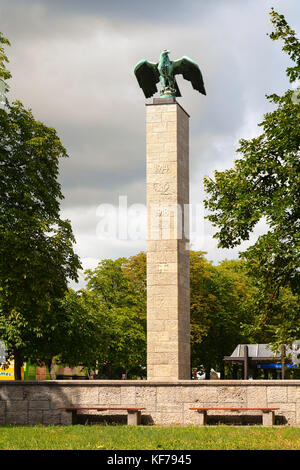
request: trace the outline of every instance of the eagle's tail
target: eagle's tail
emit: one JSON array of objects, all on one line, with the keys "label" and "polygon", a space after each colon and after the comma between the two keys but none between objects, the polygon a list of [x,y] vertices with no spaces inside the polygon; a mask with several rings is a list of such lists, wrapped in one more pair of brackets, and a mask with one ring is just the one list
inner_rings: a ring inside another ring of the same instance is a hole
[{"label": "eagle's tail", "polygon": [[176,95],[177,97],[181,97],[181,93],[180,91],[176,80],[174,76],[174,87],[176,91]]}]

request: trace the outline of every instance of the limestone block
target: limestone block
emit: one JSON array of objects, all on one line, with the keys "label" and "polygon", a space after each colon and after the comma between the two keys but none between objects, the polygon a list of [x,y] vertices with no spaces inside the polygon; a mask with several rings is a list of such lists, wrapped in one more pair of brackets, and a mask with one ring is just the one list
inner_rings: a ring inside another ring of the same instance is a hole
[{"label": "limestone block", "polygon": [[287,392],[287,387],[285,386],[272,386],[267,388],[267,399],[269,404],[276,402],[279,403],[285,403],[288,401]]},{"label": "limestone block", "polygon": [[274,416],[275,416],[273,411],[271,412],[263,412],[262,418],[262,422],[263,426],[273,426],[274,424]]},{"label": "limestone block", "polygon": [[149,351],[151,350],[151,346],[152,344],[156,346],[161,343],[163,346],[163,343],[169,343],[170,350],[174,350],[174,347],[178,345],[177,344],[176,337],[172,344],[170,338],[170,335],[168,331],[160,331],[160,333],[158,336],[157,331],[151,331],[151,330],[147,328],[147,340],[148,338],[147,345],[147,350]]},{"label": "limestone block", "polygon": [[4,425],[5,424],[5,420],[6,406],[5,402],[1,402],[0,400],[0,425]]},{"label": "limestone block", "polygon": [[50,402],[49,401],[50,410],[56,410],[61,407],[72,406],[72,402],[70,398],[67,396],[63,395],[63,394],[58,396],[55,394]]},{"label": "limestone block", "polygon": [[133,386],[121,386],[121,392],[120,390],[121,396],[121,405],[127,405],[125,406],[135,405],[136,401],[136,388]]},{"label": "limestone block", "polygon": [[150,274],[152,273],[147,274],[147,285],[152,286],[166,286],[173,285],[171,286],[177,285],[178,277],[178,273],[176,272],[157,272],[157,273]]},{"label": "limestone block", "polygon": [[161,413],[161,415],[163,415],[171,413],[171,414],[175,413],[179,414],[179,413],[183,415],[183,408],[182,404],[176,403],[174,403],[170,401],[171,402],[165,403],[158,402],[157,405],[157,412]]},{"label": "limestone block", "polygon": [[298,406],[296,407],[295,420],[295,425],[300,425],[300,406]]},{"label": "limestone block", "polygon": [[167,377],[170,380],[174,380],[175,377],[176,379],[178,369],[177,365],[173,363],[174,364],[163,364],[155,365],[157,364],[152,364],[152,371],[153,375],[148,378],[151,380],[164,380],[162,381],[168,380]]},{"label": "limestone block", "polygon": [[[164,133],[168,130],[169,130],[167,122],[163,122],[155,123],[152,122],[152,126],[151,131],[157,133]],[[175,129],[176,131],[176,128]],[[147,134],[148,136],[148,133]]]},{"label": "limestone block", "polygon": [[[166,111],[165,105],[163,104],[158,104],[154,106],[153,105],[147,106],[147,118],[150,114],[154,113],[152,114],[162,113]],[[168,104],[168,111],[171,112],[175,112],[176,110],[177,105],[175,104]]]},{"label": "limestone block", "polygon": [[160,286],[155,285],[149,286],[149,295],[151,299],[151,296],[165,296],[177,298],[178,294],[178,289],[176,285],[162,285]]},{"label": "limestone block", "polygon": [[61,411],[60,420],[60,424],[68,426],[68,425],[72,425],[72,414],[71,412]]},{"label": "limestone block", "polygon": [[161,119],[164,123],[164,121],[172,122],[176,122],[177,120],[177,115],[176,110],[172,111],[170,109],[170,112],[163,112],[161,115]]},{"label": "limestone block", "polygon": [[176,140],[177,137],[177,133],[173,131],[168,130],[164,132],[161,132],[157,133],[158,137],[158,141],[164,143],[169,143]]},{"label": "limestone block", "polygon": [[[170,307],[158,308],[160,309],[155,309],[152,307],[149,308],[149,316],[151,313],[151,318],[154,320],[166,320],[170,319],[170,320],[174,318],[174,307],[168,306]],[[148,328],[149,330],[150,332],[150,328]]]},{"label": "limestone block", "polygon": [[266,386],[256,386],[252,387],[247,387],[247,407],[267,407],[267,397]]},{"label": "limestone block", "polygon": [[9,413],[18,413],[27,412],[28,408],[28,401],[22,401],[13,399],[16,397],[12,396],[13,400],[6,401],[6,411]]},{"label": "limestone block", "polygon": [[[164,323],[165,328],[170,332],[178,332],[178,326],[179,324],[176,313],[174,313],[174,315],[172,319],[166,319]],[[180,349],[180,345],[178,345],[178,349]]]},{"label": "limestone block", "polygon": [[[149,262],[149,266],[147,270],[147,275],[151,274],[172,273],[178,273],[177,268],[178,270],[178,264],[175,262],[169,262],[161,260],[161,261],[152,259],[152,262]],[[162,256],[163,259],[166,256]]]},{"label": "limestone block", "polygon": [[158,320],[151,318],[150,318],[147,323],[147,329],[149,333],[151,332],[155,332],[157,333],[156,337],[158,338],[158,337],[160,338],[159,332],[163,329],[164,329],[164,320]]},{"label": "limestone block", "polygon": [[172,251],[173,252],[148,252],[147,257],[148,266],[147,267],[147,271],[151,272],[152,271],[148,269],[154,267],[154,271],[160,270],[164,270],[163,269],[160,265],[160,264],[164,264],[166,263],[172,266],[168,266],[168,270],[172,269],[174,273],[177,269],[177,256],[176,252]]},{"label": "limestone block", "polygon": [[183,421],[183,413],[182,411],[180,412],[157,412],[155,415],[155,424],[157,424],[163,426],[180,425]]},{"label": "limestone block", "polygon": [[141,411],[128,411],[128,415],[127,422],[128,425],[139,425],[141,422]]},{"label": "limestone block", "polygon": [[177,296],[173,297],[167,296],[157,295],[153,295],[153,298],[150,297],[149,300],[147,307],[148,307],[148,309],[154,308],[152,309],[155,310],[167,308],[172,308],[177,307],[178,303],[178,301]]},{"label": "limestone block", "polygon": [[167,130],[171,131],[175,131],[178,132],[177,125],[176,121],[168,121],[166,122],[167,126]]},{"label": "limestone block", "polygon": [[180,386],[173,385],[161,386],[157,385],[157,404],[162,405],[162,404],[167,405],[175,404],[180,406],[180,410],[183,409],[183,405],[180,399]]},{"label": "limestone block", "polygon": [[153,240],[148,240],[147,243],[147,251],[154,252],[156,252],[155,253],[160,251],[164,252],[177,250],[178,242],[177,240],[163,240],[157,241]]},{"label": "limestone block", "polygon": [[297,407],[295,403],[278,403],[274,402],[270,407],[278,408],[275,413],[277,415],[281,415],[288,416],[286,415],[294,416],[296,415]]},{"label": "limestone block", "polygon": [[156,387],[146,386],[144,386],[140,388],[138,386],[136,389],[136,406],[139,407],[144,407],[148,409],[156,409],[156,398],[157,394]]},{"label": "limestone block", "polygon": [[[176,353],[172,351],[173,352],[154,352],[150,354],[149,355],[149,360],[151,360],[151,364],[156,365],[167,365],[171,362],[176,363],[178,360],[178,353]],[[160,348],[161,347],[161,343],[159,343]]]},{"label": "limestone block", "polygon": [[176,162],[171,161],[163,161],[163,157],[162,159],[160,155],[159,159],[153,160],[150,161],[147,166],[147,171],[148,181],[152,182],[151,181],[156,178],[159,180],[159,178],[163,179],[166,175],[171,178],[172,177],[173,179],[177,177],[177,169]]},{"label": "limestone block", "polygon": [[147,144],[158,143],[159,141],[159,134],[156,132],[148,132],[147,135]]},{"label": "limestone block", "polygon": [[16,425],[27,425],[28,423],[28,413],[26,412],[6,412],[6,415],[5,424]]},{"label": "limestone block", "polygon": [[34,410],[29,410],[28,415],[28,425],[34,426],[35,425],[42,424],[43,422],[43,411],[38,409],[32,409]]},{"label": "limestone block", "polygon": [[164,144],[164,152],[175,152],[177,149],[177,142],[169,142]]},{"label": "limestone block", "polygon": [[120,387],[112,387],[107,386],[103,387],[99,387],[98,392],[98,404],[107,405],[120,405],[121,401],[121,392]]},{"label": "limestone block", "polygon": [[[93,387],[75,386],[77,387],[72,390],[72,394],[67,394],[65,399],[70,401],[71,405],[77,406],[82,405],[86,403],[98,403],[98,392],[97,388]],[[70,398],[69,399],[66,397],[70,396]]]},{"label": "limestone block", "polygon": [[297,398],[297,387],[295,386],[291,387],[288,387],[287,391],[288,395],[288,402],[295,402],[296,404]]},{"label": "limestone block", "polygon": [[10,401],[12,396],[13,396],[13,400],[14,402],[18,400],[24,400],[24,388],[21,386],[13,386],[12,390],[12,386],[8,386],[4,385],[1,384],[0,391],[0,400],[6,401]]},{"label": "limestone block", "polygon": [[147,143],[146,146],[147,153],[148,155],[152,153],[160,153],[165,151],[165,144],[163,143]]},{"label": "limestone block", "polygon": [[69,400],[69,403],[71,403],[71,397],[76,395],[76,390],[78,391],[79,389],[83,391],[83,393],[86,387],[71,386],[76,382],[74,381],[68,381],[68,386],[67,384],[66,386],[64,381],[59,381],[59,387],[51,387],[50,392],[50,397],[51,401],[55,402],[59,402],[62,400],[66,401],[65,402]]},{"label": "limestone block", "polygon": [[54,411],[56,410],[46,411],[46,409],[43,413],[42,421],[44,425],[60,425],[61,423],[61,411],[59,410]]},{"label": "limestone block", "polygon": [[[192,426],[190,425],[199,426],[204,425],[206,422],[206,414],[192,410],[188,409],[184,411],[183,422],[183,424],[187,426]],[[193,404],[189,404],[190,406],[188,407],[193,407]]]},{"label": "limestone block", "polygon": [[50,408],[50,404],[49,400],[32,400],[30,401],[29,402],[29,410],[49,410]]},{"label": "limestone block", "polygon": [[[157,158],[155,160],[162,164],[170,164],[172,163],[173,165],[177,163],[178,159],[176,150],[172,150],[165,151],[167,150],[161,150]],[[151,161],[151,157],[154,161],[154,155],[149,155],[149,161]],[[178,176],[178,169],[176,164],[176,173]]]},{"label": "limestone block", "polygon": [[164,342],[160,341],[157,343],[153,343],[153,351],[157,353],[159,353],[174,352],[178,346],[177,341],[166,341]]},{"label": "limestone block", "polygon": [[218,403],[218,393],[216,387],[204,386],[180,386],[180,400],[184,403],[188,403],[195,407],[198,406],[202,406],[199,404],[203,404],[203,406],[211,406],[212,403]]},{"label": "limestone block", "polygon": [[36,386],[32,385],[27,391],[27,398],[30,400],[49,400],[52,398],[53,390],[51,393],[51,389],[49,387],[41,385]]},{"label": "limestone block", "polygon": [[147,119],[147,123],[154,122],[161,122],[162,120],[162,114],[160,113],[150,113],[152,114],[148,114]]},{"label": "limestone block", "polygon": [[231,403],[233,407],[235,403],[236,407],[238,404],[242,405],[246,403],[247,403],[247,391],[245,387],[240,387],[238,388],[233,386],[223,387],[222,386],[218,388],[218,402],[221,403]]}]

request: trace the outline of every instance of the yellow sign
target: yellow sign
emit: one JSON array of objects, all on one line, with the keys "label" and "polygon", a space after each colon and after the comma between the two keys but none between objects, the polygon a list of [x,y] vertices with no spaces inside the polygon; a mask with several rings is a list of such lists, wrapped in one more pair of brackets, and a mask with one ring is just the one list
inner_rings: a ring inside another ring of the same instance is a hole
[{"label": "yellow sign", "polygon": [[[11,361],[9,367],[4,368],[0,363],[0,380],[15,380],[14,371],[14,361]],[[22,367],[21,370],[21,380],[24,380],[24,367]]]},{"label": "yellow sign", "polygon": [[15,366],[11,365],[7,368],[0,367],[0,380],[14,380],[14,367]]}]

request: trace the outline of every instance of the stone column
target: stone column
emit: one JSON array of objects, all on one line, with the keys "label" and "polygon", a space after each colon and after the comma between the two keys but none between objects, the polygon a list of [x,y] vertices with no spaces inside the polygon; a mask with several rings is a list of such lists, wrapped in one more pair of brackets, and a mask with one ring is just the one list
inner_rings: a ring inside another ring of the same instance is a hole
[{"label": "stone column", "polygon": [[171,381],[191,379],[190,362],[190,298],[189,275],[189,220],[189,116],[174,98],[162,99],[153,99],[153,104],[146,105],[147,115],[147,202],[148,224],[147,254],[147,380]]}]

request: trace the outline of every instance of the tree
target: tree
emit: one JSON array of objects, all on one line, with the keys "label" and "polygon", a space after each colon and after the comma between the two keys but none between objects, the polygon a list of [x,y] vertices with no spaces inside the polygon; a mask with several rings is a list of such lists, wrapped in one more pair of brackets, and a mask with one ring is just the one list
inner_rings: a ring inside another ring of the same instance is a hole
[{"label": "tree", "polygon": [[197,368],[202,365],[209,380],[211,367],[224,373],[224,367],[223,356],[231,354],[237,344],[245,341],[245,334],[242,328],[243,323],[250,322],[250,315],[247,307],[247,301],[252,296],[253,289],[246,275],[242,261],[225,261],[216,266],[206,260],[203,253],[191,251],[190,255],[191,309],[191,351],[192,367]]},{"label": "tree", "polygon": [[119,378],[122,371],[132,375],[143,375],[146,363],[146,318],[145,259],[145,255],[141,253],[128,259],[123,257],[116,260],[108,259],[101,261],[95,269],[86,271],[87,289],[88,295],[93,297],[93,304],[95,309],[101,317],[101,324],[106,333],[104,346],[99,351],[99,368],[102,369],[102,373],[110,378],[114,377]]},{"label": "tree", "polygon": [[7,80],[11,78],[11,74],[9,70],[7,70],[5,63],[9,62],[7,55],[5,54],[5,50],[4,46],[10,46],[10,43],[7,38],[4,37],[1,31],[0,32],[0,79],[1,91],[3,91],[5,97],[5,93],[7,93],[9,89],[9,87],[7,83]]},{"label": "tree", "polygon": [[[92,302],[102,325],[103,342],[99,350],[99,365],[107,362],[107,366],[101,369],[106,376],[119,378],[122,370],[132,375],[139,375],[143,374],[143,369],[137,374],[133,374],[133,370],[138,370],[138,366],[146,367],[146,256],[143,252],[129,258],[120,258],[116,260],[103,260],[96,269],[87,271],[87,287],[85,294]],[[191,355],[193,367],[204,366],[207,374],[211,367],[222,369],[224,355],[228,355],[245,336],[245,330],[241,328],[243,323],[251,323],[250,313],[247,307],[253,288],[246,275],[242,261],[225,261],[216,266],[206,260],[203,253],[191,251],[190,255],[191,277]]]},{"label": "tree", "polygon": [[[0,337],[5,342],[8,349],[9,358],[15,358],[15,378],[21,378],[20,373],[21,365],[25,359],[37,360],[50,356],[52,345],[48,340],[50,331],[53,326],[53,317],[61,299],[65,296],[69,279],[77,280],[77,272],[80,265],[79,259],[73,250],[74,238],[70,222],[60,218],[60,201],[63,197],[58,179],[59,159],[68,156],[55,130],[34,119],[31,109],[27,111],[19,100],[10,104],[6,97],[4,109],[0,109]],[[0,79],[5,82],[10,76],[3,63],[8,61],[2,46],[10,43],[0,34]]]},{"label": "tree", "polygon": [[[274,333],[268,339],[274,343],[278,342],[289,343],[299,335],[299,329],[295,328],[294,322],[298,314],[295,308],[295,299],[299,294],[299,155],[300,133],[299,118],[300,106],[299,101],[292,99],[295,95],[294,90],[288,90],[281,96],[273,94],[266,97],[276,107],[273,111],[265,114],[264,119],[259,125],[264,130],[259,136],[249,140],[241,139],[237,152],[242,156],[236,160],[233,169],[215,172],[214,179],[205,177],[204,184],[209,197],[204,203],[209,212],[208,218],[219,230],[214,236],[218,238],[220,247],[229,248],[239,245],[243,240],[247,240],[258,221],[264,218],[268,227],[265,234],[258,238],[257,242],[242,254],[249,272],[255,281],[257,293],[253,306],[257,312],[253,332],[259,333],[263,330]],[[283,49],[294,62],[293,66],[287,68],[286,72],[290,82],[294,82],[300,78],[300,44],[294,32],[288,25],[284,17],[272,9],[270,15],[275,31],[269,35],[272,40],[283,40]],[[276,328],[284,321],[285,329]],[[287,306],[287,297],[291,303]]]},{"label": "tree", "polygon": [[[69,288],[64,298],[60,302],[52,318],[51,342],[56,349],[55,360],[56,363],[67,364],[71,367],[81,366],[92,370],[96,370],[100,359],[107,356],[110,337],[109,323],[106,320],[106,313],[98,307],[96,297],[91,293],[85,290],[75,291]],[[52,354],[54,349],[52,348]]]}]

